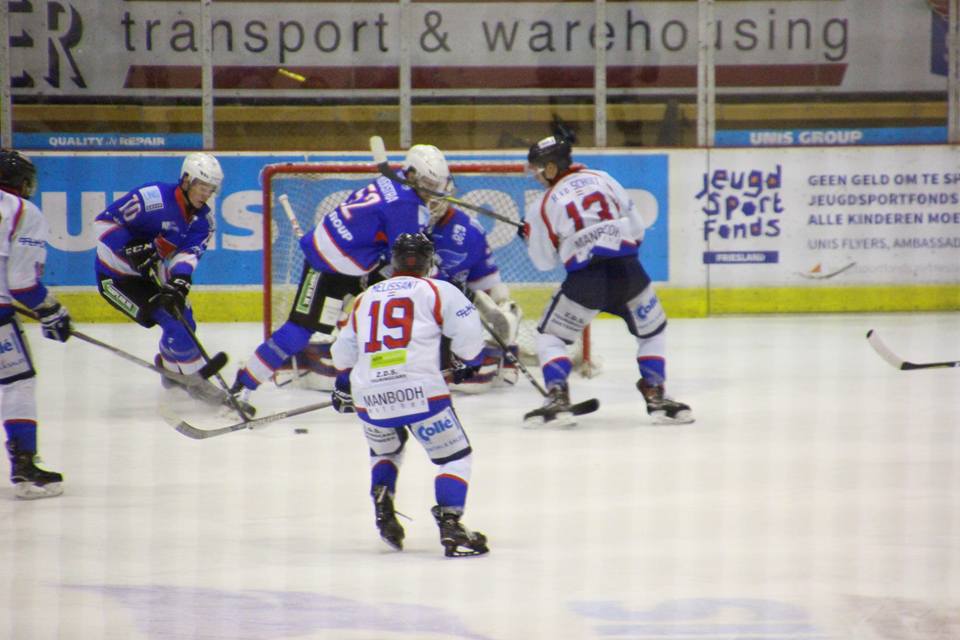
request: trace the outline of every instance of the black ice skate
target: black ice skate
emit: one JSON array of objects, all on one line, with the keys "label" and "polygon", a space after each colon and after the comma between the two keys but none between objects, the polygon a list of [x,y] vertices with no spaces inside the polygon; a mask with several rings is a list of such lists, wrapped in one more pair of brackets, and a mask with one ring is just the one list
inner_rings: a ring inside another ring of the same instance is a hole
[{"label": "black ice skate", "polygon": [[402,550],[405,533],[403,528],[397,520],[392,497],[387,487],[383,485],[377,485],[371,490],[374,503],[376,522],[382,540],[393,549]]},{"label": "black ice skate", "polygon": [[10,481],[14,484],[15,496],[20,499],[35,499],[59,496],[63,493],[62,482],[63,478],[60,473],[48,471],[36,467],[35,462],[36,452],[19,449],[9,440],[6,445],[11,466]]},{"label": "black ice skate", "polygon": [[481,555],[488,552],[487,540],[483,533],[469,531],[459,520],[461,515],[459,511],[437,505],[431,508],[431,512],[436,521],[440,531],[440,541],[444,548],[446,557],[460,557]]},{"label": "black ice skate", "polygon": [[695,422],[689,406],[666,397],[663,385],[651,385],[642,379],[635,384],[643,396],[646,403],[648,413],[655,424],[683,424]]},{"label": "black ice skate", "polygon": [[553,426],[572,426],[576,424],[569,397],[569,392],[566,383],[554,385],[550,387],[544,404],[541,408],[531,411],[524,415],[524,426],[533,427],[548,425]]}]

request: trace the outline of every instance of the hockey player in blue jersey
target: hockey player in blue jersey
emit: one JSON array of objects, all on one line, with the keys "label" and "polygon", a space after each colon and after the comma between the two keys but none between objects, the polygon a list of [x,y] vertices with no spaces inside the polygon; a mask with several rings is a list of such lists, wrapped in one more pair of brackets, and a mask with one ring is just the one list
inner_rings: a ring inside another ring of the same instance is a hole
[{"label": "hockey player in blue jersey", "polygon": [[196,342],[172,311],[179,310],[193,331],[196,325],[187,297],[191,288],[193,275],[215,231],[214,215],[207,202],[221,186],[223,175],[219,162],[209,153],[188,154],[183,162],[177,182],[151,182],[132,190],[107,207],[95,220],[98,239],[95,269],[100,293],[107,302],[139,324],[147,328],[159,325],[162,329],[156,365],[188,375],[196,373],[205,365]]},{"label": "hockey player in blue jersey", "polygon": [[14,311],[14,301],[33,310],[41,324],[44,337],[63,342],[71,335],[71,322],[69,314],[42,282],[47,250],[47,224],[40,209],[29,200],[36,189],[36,168],[27,157],[13,149],[0,149],[0,275],[0,372],[0,412],[7,438],[6,447],[11,467],[10,477],[17,499],[31,499],[53,497],[63,493],[62,474],[38,468],[34,463],[38,449],[36,387],[36,374],[32,357],[24,334]]},{"label": "hockey player in blue jersey", "polygon": [[[480,223],[463,211],[450,207],[431,218],[425,231],[435,246],[436,272],[432,277],[453,283],[466,293],[479,309],[484,320],[510,348],[514,356],[520,355],[516,343],[522,313],[519,307],[510,297],[508,289],[501,279],[500,272],[488,243],[485,231]],[[500,346],[495,340],[488,338],[483,355],[483,364],[473,377],[460,384],[453,384],[450,388],[469,393],[488,391],[498,379],[511,385],[517,381],[518,373],[515,365],[505,357]],[[444,368],[450,364],[445,357]]]},{"label": "hockey player in blue jersey", "polygon": [[[303,351],[314,333],[332,337],[342,316],[348,309],[352,299],[367,286],[386,277],[378,271],[389,263],[389,249],[395,239],[403,233],[418,233],[428,221],[431,210],[446,209],[446,202],[409,186],[401,185],[383,176],[355,191],[300,239],[300,246],[305,258],[304,268],[288,320],[257,347],[245,366],[238,371],[230,392],[247,394],[268,379],[293,356]],[[443,153],[433,145],[413,145],[408,152],[401,169],[406,180],[433,192],[448,193],[452,190],[449,169]]]}]

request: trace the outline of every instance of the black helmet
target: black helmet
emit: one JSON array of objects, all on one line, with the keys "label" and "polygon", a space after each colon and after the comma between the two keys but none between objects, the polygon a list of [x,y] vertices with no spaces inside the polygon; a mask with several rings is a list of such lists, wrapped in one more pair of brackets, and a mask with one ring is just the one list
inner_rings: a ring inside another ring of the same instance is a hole
[{"label": "black helmet", "polygon": [[392,263],[395,274],[402,274],[423,276],[428,273],[433,264],[434,247],[430,239],[421,233],[414,234],[404,233],[398,236],[392,245]]},{"label": "black helmet", "polygon": [[528,153],[528,164],[543,167],[549,162],[555,162],[561,174],[571,166],[572,142],[567,138],[554,135],[543,139],[531,146]]},{"label": "black helmet", "polygon": [[33,195],[36,185],[36,168],[26,156],[15,150],[3,148],[0,151],[0,187],[5,187],[9,190],[14,191],[22,197],[28,199]]}]

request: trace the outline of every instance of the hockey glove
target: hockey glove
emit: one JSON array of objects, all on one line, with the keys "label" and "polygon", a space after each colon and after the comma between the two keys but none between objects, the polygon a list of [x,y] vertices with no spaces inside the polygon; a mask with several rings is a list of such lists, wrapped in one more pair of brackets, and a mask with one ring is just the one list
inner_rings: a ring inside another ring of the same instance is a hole
[{"label": "hockey glove", "polygon": [[469,365],[466,363],[458,360],[453,363],[451,375],[454,384],[461,384],[474,377],[480,368],[480,364],[474,365]]},{"label": "hockey glove", "polygon": [[127,244],[122,252],[129,265],[143,275],[146,275],[155,261],[159,258],[157,251],[152,241],[134,240]]},{"label": "hockey glove", "polygon": [[34,309],[41,324],[44,337],[62,342],[66,342],[69,338],[71,334],[71,319],[67,310],[58,301],[49,299]]},{"label": "hockey glove", "polygon": [[192,280],[190,275],[176,275],[171,278],[161,289],[159,293],[150,298],[149,303],[155,307],[161,307],[171,312],[176,309],[183,310],[186,304],[186,299],[190,291]]},{"label": "hockey glove", "polygon": [[351,393],[351,387],[349,377],[349,372],[338,374],[335,383],[335,388],[331,395],[332,408],[339,413],[345,414],[350,413],[356,413]]},{"label": "hockey glove", "polygon": [[529,223],[523,222],[517,228],[517,234],[520,239],[524,241],[528,239],[530,234],[530,230]]}]

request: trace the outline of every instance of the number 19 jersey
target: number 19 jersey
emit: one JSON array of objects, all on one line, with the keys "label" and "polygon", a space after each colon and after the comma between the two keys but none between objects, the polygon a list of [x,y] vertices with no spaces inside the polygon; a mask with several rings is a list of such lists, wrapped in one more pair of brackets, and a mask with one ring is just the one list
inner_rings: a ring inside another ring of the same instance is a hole
[{"label": "number 19 jersey", "polygon": [[449,390],[440,369],[440,343],[442,335],[450,338],[452,352],[466,362],[477,359],[484,345],[483,334],[478,311],[456,286],[440,280],[399,275],[371,286],[358,297],[349,321],[332,347],[334,365],[341,370],[351,368],[351,391],[360,417],[369,422],[383,426],[400,426],[430,415],[439,408],[449,404]]}]

